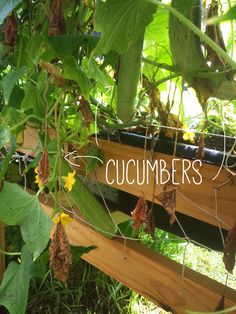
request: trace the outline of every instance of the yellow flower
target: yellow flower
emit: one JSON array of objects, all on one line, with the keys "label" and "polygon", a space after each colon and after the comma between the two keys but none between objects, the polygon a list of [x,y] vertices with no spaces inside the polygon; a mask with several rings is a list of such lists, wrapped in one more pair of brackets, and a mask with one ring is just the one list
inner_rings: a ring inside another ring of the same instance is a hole
[{"label": "yellow flower", "polygon": [[34,171],[36,174],[35,179],[35,183],[38,184],[39,190],[43,185],[40,179],[39,180],[38,167],[36,167]]},{"label": "yellow flower", "polygon": [[61,221],[62,226],[65,227],[65,225],[66,225],[71,222],[75,220],[73,219],[67,214],[65,214],[64,212],[59,215],[55,215],[53,218],[53,224],[56,225]]},{"label": "yellow flower", "polygon": [[69,172],[68,173],[67,177],[63,176],[62,179],[65,183],[64,182],[64,186],[69,192],[71,191],[73,186],[75,182],[75,178],[74,177],[76,173],[74,170],[73,173]]},{"label": "yellow flower", "polygon": [[189,127],[186,125],[184,125],[183,128],[183,130],[186,130],[183,135],[183,139],[186,141],[190,141],[192,143],[196,142],[195,141],[195,136],[194,132],[189,131]]}]

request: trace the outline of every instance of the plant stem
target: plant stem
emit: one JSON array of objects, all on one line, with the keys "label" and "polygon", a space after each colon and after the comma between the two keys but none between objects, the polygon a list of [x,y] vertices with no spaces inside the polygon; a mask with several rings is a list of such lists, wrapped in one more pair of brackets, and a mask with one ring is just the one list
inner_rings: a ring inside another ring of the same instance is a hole
[{"label": "plant stem", "polygon": [[236,68],[236,62],[218,45],[210,38],[205,34],[193,23],[187,18],[177,10],[169,5],[166,4],[158,0],[149,0],[149,2],[153,3],[162,7],[166,9],[177,18],[180,22],[184,24],[198,36],[199,36],[202,41],[203,41],[210,47],[228,64],[232,67]]},{"label": "plant stem", "polygon": [[21,252],[7,252],[5,251],[0,249],[0,253],[5,254],[3,255],[14,256],[20,256],[21,254]]},{"label": "plant stem", "polygon": [[14,131],[14,130],[28,122],[28,120],[33,119],[35,119],[41,122],[43,121],[43,119],[38,117],[39,116],[33,115],[29,115],[20,122],[10,128],[10,132]]}]

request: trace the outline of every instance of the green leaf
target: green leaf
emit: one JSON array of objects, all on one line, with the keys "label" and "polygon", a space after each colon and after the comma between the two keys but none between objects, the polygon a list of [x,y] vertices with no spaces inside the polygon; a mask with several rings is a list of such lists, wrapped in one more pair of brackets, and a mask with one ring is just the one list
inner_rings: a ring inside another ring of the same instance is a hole
[{"label": "green leaf", "polygon": [[32,259],[32,255],[25,246],[22,249],[21,260],[21,264],[17,264],[16,262],[10,262],[4,274],[2,282],[0,288],[0,304],[6,307],[11,314],[24,314],[26,309],[27,301],[28,297],[29,285],[31,277],[31,268],[33,263]]},{"label": "green leaf", "polygon": [[183,14],[184,14],[189,10],[187,9],[191,8],[195,1],[196,0],[183,0],[185,1],[181,0],[183,1],[179,0],[175,0],[178,4],[178,11],[179,11]]},{"label": "green leaf", "polygon": [[145,28],[152,20],[152,15],[156,10],[156,6],[147,0],[109,0],[105,1],[99,1],[96,7],[95,16],[95,26],[96,30],[101,32],[101,38],[95,49],[95,55],[106,54],[110,51],[113,50],[120,54],[125,53],[130,45],[135,44],[142,34]]},{"label": "green leaf", "polygon": [[3,91],[4,99],[6,105],[8,105],[9,100],[13,89],[18,80],[23,76],[26,70],[26,68],[24,67],[22,67],[18,70],[13,70],[8,73],[3,79],[1,83]]},{"label": "green leaf", "polygon": [[[25,114],[21,112],[21,111],[9,106],[5,107],[4,107],[0,114],[0,123],[6,124],[10,127],[12,127],[19,123],[20,122],[25,118]],[[23,129],[24,127],[23,125],[18,128],[15,129],[16,131],[17,132]]]},{"label": "green leaf", "polygon": [[31,82],[29,81],[24,85],[24,90],[25,96],[22,102],[21,107],[24,111],[32,110],[34,114],[40,117],[44,117],[45,111],[45,103],[43,97],[43,91],[41,83],[36,86]]},{"label": "green leaf", "polygon": [[21,0],[0,0],[0,25],[2,24],[4,20],[11,11],[21,2],[23,1]]},{"label": "green leaf", "polygon": [[73,80],[77,82],[80,88],[82,94],[84,98],[88,101],[90,100],[90,93],[92,86],[92,85],[86,74],[84,72],[79,66],[75,58],[71,56],[71,57],[64,58],[64,65],[65,63],[64,72],[64,78],[66,79]]},{"label": "green leaf", "polygon": [[11,137],[10,129],[8,125],[4,124],[0,124],[0,148],[1,148],[7,143],[10,141]]},{"label": "green leaf", "polygon": [[15,153],[16,147],[16,143],[14,137],[12,137],[11,140],[11,145],[7,153],[4,157],[4,158],[0,163],[0,181],[2,181],[6,172],[7,172],[9,165],[11,159],[13,154]]},{"label": "green leaf", "polygon": [[216,16],[211,18],[208,20],[207,19],[207,24],[215,24],[225,21],[231,20],[235,20],[236,18],[236,5],[233,6],[224,14],[220,16]]},{"label": "green leaf", "polygon": [[18,185],[7,182],[5,182],[2,190],[0,194],[0,220],[4,223],[8,225],[14,225],[18,224],[21,226],[21,230],[22,236],[29,250],[33,253],[34,259],[38,257],[45,248],[48,242],[50,235],[51,225],[51,221],[49,217],[45,214],[36,196],[32,195],[25,191]]},{"label": "green leaf", "polygon": [[59,56],[65,56],[73,52],[73,50],[84,43],[86,39],[86,36],[82,35],[60,35],[56,36],[52,36],[48,37],[48,41],[49,41],[56,54]]},{"label": "green leaf", "polygon": [[39,256],[46,247],[48,243],[50,236],[50,232],[52,225],[52,223],[50,219],[43,210],[37,198],[33,195],[31,204],[32,208],[30,212],[21,223],[21,230],[22,236],[27,246],[33,254],[34,260]]},{"label": "green leaf", "polygon": [[77,262],[78,262],[78,261],[81,257],[83,254],[87,254],[88,253],[92,250],[96,249],[98,247],[94,246],[86,246],[88,247],[80,246],[72,247],[74,246],[71,247],[72,257],[72,262],[73,264]]},{"label": "green leaf", "polygon": [[88,159],[86,166],[86,170],[87,174],[91,174],[96,168],[102,165],[102,161],[104,160],[104,156],[102,152],[98,147],[94,145],[90,145],[88,149],[88,156],[91,156]]}]

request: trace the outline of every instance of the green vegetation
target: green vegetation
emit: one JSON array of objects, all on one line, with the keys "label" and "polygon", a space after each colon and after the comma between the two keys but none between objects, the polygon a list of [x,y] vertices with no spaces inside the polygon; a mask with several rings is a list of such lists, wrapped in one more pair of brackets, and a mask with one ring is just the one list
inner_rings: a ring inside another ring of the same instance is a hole
[{"label": "green vegetation", "polygon": [[[34,307],[33,300],[37,294],[40,302],[50,290],[57,301],[55,311],[67,311],[69,303],[80,303],[88,311],[107,311],[106,305],[115,312],[123,308],[129,312],[133,305],[122,295],[131,296],[131,292],[116,283],[109,285],[103,283],[105,277],[95,278],[95,283],[102,282],[101,293],[94,288],[94,293],[102,303],[89,304],[86,300],[89,289],[85,287],[85,282],[89,280],[86,274],[93,271],[89,265],[84,268],[78,280],[82,282],[82,290],[76,289],[73,281],[68,289],[55,281],[52,286],[48,269],[49,259],[44,257],[50,252],[50,267],[57,278],[62,276],[65,284],[71,259],[68,241],[64,226],[70,218],[63,212],[62,195],[71,196],[69,202],[76,205],[90,223],[108,237],[118,231],[105,206],[99,204],[93,195],[75,174],[64,160],[67,149],[80,148],[92,158],[85,162],[86,176],[102,163],[102,153],[92,139],[103,130],[108,134],[116,130],[130,129],[154,138],[156,134],[170,138],[177,144],[178,140],[196,144],[200,137],[199,150],[204,151],[204,140],[218,134],[224,139],[230,137],[231,141],[219,149],[235,154],[234,145],[236,129],[235,56],[235,1],[183,1],[133,0],[11,0],[0,0],[0,221],[9,226],[20,226],[20,247],[10,244],[5,253],[15,257],[9,260],[0,289],[0,304],[6,307],[11,314],[24,314],[26,309],[29,286],[31,298],[28,304],[29,312]],[[17,152],[24,143],[23,134],[27,127],[37,128],[39,136],[39,146],[27,148],[36,154],[35,159],[26,160],[22,174],[23,178],[31,172],[27,182],[20,181],[16,174],[15,179],[9,174],[13,159],[19,159]],[[163,242],[155,242],[143,236],[142,241],[170,257],[178,259],[186,243],[168,234],[159,232],[158,236]],[[50,195],[54,202],[52,217],[46,216],[40,204],[39,197],[42,193]],[[191,255],[196,249],[189,245],[190,254],[186,254],[186,263],[195,267],[195,259]],[[23,183],[36,192],[33,196],[23,188]],[[49,246],[50,233],[53,222],[56,228]],[[203,18],[202,9],[207,11],[207,23]],[[80,255],[91,248],[79,248]],[[54,129],[54,139],[50,134]],[[49,304],[40,303],[43,307]],[[48,311],[50,306],[42,310]]]}]

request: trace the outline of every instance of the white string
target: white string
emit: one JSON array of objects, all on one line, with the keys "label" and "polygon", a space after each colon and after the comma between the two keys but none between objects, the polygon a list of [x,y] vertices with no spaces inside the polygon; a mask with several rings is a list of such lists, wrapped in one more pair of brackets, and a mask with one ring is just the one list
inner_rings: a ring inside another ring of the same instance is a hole
[{"label": "white string", "polygon": [[[224,138],[224,145],[223,156],[220,167],[217,173],[213,179],[211,180],[213,181],[218,177],[223,167],[226,155],[226,139],[224,119],[224,108],[222,105],[221,111],[222,109],[221,115],[222,113],[222,127],[224,135],[223,140]],[[218,104],[219,106],[221,105],[219,104]]]}]

